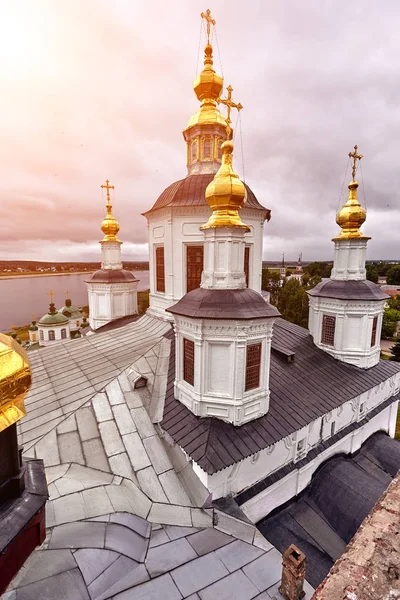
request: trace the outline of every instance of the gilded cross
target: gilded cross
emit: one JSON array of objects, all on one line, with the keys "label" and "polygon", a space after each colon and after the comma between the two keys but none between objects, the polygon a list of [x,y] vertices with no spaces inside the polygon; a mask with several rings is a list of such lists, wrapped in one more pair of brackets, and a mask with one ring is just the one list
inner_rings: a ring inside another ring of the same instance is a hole
[{"label": "gilded cross", "polygon": [[50,297],[51,304],[53,301],[53,296],[55,295],[55,291],[54,293],[50,288],[50,292],[49,290],[48,294]]},{"label": "gilded cross", "polygon": [[202,12],[200,16],[201,16],[201,18],[206,20],[207,24],[207,42],[209,45],[210,41],[210,31],[211,23],[214,27],[216,23],[216,22],[211,16],[211,12],[209,8],[205,13]]},{"label": "gilded cross", "polygon": [[359,154],[357,154],[358,147],[356,144],[354,147],[354,152],[350,152],[349,155],[350,158],[353,158],[352,177],[353,181],[355,180],[356,170],[356,161],[357,159],[360,160],[363,158],[363,155]]},{"label": "gilded cross", "polygon": [[228,95],[226,99],[219,99],[218,101],[223,104],[227,106],[227,113],[226,124],[227,122],[226,130],[228,139],[230,139],[232,133],[231,122],[232,124],[231,117],[231,109],[234,108],[238,110],[238,113],[244,107],[239,103],[234,103],[232,100],[232,95],[233,89],[230,84],[227,88]]},{"label": "gilded cross", "polygon": [[66,292],[66,298],[69,298],[69,290],[66,290],[65,294]]},{"label": "gilded cross", "polygon": [[107,190],[107,199],[108,205],[110,202],[110,194],[109,190],[111,189],[115,189],[113,185],[109,185],[109,180],[106,180],[106,185],[101,185],[101,189],[102,188]]}]

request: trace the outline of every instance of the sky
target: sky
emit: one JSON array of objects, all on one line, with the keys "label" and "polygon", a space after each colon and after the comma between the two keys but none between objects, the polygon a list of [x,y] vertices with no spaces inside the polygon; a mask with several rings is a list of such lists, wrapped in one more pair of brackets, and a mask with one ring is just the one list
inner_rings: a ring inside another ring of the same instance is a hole
[{"label": "sky", "polygon": [[115,186],[112,209],[121,226],[123,260],[147,259],[147,223],[141,213],[150,208],[167,185],[186,176],[186,152],[182,132],[198,105],[191,83],[201,67],[205,37],[201,33],[200,13],[209,7],[216,22],[218,45],[214,37],[214,66],[234,88],[234,100],[242,102],[241,128],[236,128],[234,166],[262,203],[273,211],[264,231],[264,260],[279,259],[284,251],[288,260],[295,260],[300,252],[305,260],[330,260],[333,256],[332,239],[338,232],[334,214],[346,200],[348,183],[351,178],[348,155],[356,143],[363,156],[359,199],[368,210],[363,232],[370,237],[367,259],[399,259],[400,119],[399,101],[400,7],[398,0],[306,0],[250,0],[245,3],[234,0],[167,0],[20,0],[2,3],[2,33],[0,37],[0,165],[0,258],[66,261],[100,260],[100,224],[105,213],[102,185],[107,177]]}]

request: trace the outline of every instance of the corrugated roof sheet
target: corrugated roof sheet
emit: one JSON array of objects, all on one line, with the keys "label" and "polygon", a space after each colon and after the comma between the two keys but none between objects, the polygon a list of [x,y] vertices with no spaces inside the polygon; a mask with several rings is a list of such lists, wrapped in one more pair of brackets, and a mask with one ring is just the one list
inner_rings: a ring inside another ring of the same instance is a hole
[{"label": "corrugated roof sheet", "polygon": [[271,356],[270,383],[270,407],[267,415],[239,427],[223,422],[217,418],[199,418],[174,398],[175,349],[172,343],[163,421],[162,426],[171,436],[207,473],[212,474],[250,456],[307,425],[317,418],[375,386],[400,371],[400,364],[388,361],[380,361],[376,366],[366,370],[338,361],[315,346],[307,330],[279,318],[274,325],[273,339],[275,343],[295,353],[295,361],[288,362],[273,352]]},{"label": "corrugated roof sheet", "polygon": [[[143,214],[145,215],[157,209],[173,206],[199,206],[206,205],[205,192],[208,185],[214,178],[214,174],[203,174],[191,175],[181,180],[174,182],[163,191],[151,209]],[[268,212],[266,217],[268,221],[270,217],[270,210],[261,205],[248,185],[244,183],[247,193],[246,208],[252,208]]]}]

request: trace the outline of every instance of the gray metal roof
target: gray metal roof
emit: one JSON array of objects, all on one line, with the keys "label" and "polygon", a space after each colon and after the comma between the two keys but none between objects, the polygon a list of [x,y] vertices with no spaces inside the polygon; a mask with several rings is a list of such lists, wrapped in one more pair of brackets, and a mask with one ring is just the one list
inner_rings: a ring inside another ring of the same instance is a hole
[{"label": "gray metal roof", "polygon": [[381,290],[381,288],[371,281],[365,280],[355,281],[351,280],[347,281],[335,280],[327,278],[329,279],[324,279],[312,289],[307,292],[309,296],[333,298],[347,300],[368,300],[379,301],[387,299],[389,296]]},{"label": "gray metal roof", "polygon": [[[315,346],[307,330],[279,318],[274,325],[273,344],[279,351],[271,353],[270,382],[270,405],[268,414],[239,428],[218,419],[197,417],[174,397],[175,351],[172,344],[164,414],[161,426],[207,473],[212,474],[258,452],[310,423],[317,418],[379,384],[400,371],[398,363],[383,360],[369,370],[364,370],[337,360]],[[282,347],[296,355],[291,363],[282,355]]]}]

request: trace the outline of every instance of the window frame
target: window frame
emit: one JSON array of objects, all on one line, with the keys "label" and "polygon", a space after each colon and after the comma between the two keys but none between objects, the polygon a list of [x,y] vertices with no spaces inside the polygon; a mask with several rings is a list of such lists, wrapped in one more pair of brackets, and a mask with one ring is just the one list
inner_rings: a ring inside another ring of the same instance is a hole
[{"label": "window frame", "polygon": [[183,337],[182,346],[182,377],[185,382],[190,385],[194,387],[195,359],[195,346],[194,341],[189,338]]},{"label": "window frame", "polygon": [[[211,136],[205,136],[202,141],[202,160],[207,161],[212,161],[213,159],[213,141]],[[206,142],[210,143],[209,144],[209,152],[207,157],[205,151],[205,150]]]},{"label": "window frame", "polygon": [[[321,332],[321,343],[327,346],[334,347],[335,345],[336,320],[336,316],[332,315],[324,314],[322,315]],[[333,321],[333,332],[327,328],[332,328],[332,321],[329,324],[328,320],[334,320]]]},{"label": "window frame", "polygon": [[[244,391],[247,392],[260,388],[261,384],[261,374],[262,354],[263,350],[262,346],[262,342],[255,342],[246,345],[246,363],[244,387]],[[254,356],[250,356],[252,352]]]},{"label": "window frame", "polygon": [[39,333],[39,341],[44,341],[44,334],[43,330],[40,330]]},{"label": "window frame", "polygon": [[250,275],[251,251],[251,246],[249,245],[245,245],[244,252],[244,271],[245,275],[246,287],[249,288],[250,279]]},{"label": "window frame", "polygon": [[48,340],[51,341],[55,341],[55,330],[49,330],[48,333]]},{"label": "window frame", "polygon": [[[159,245],[155,247],[155,291],[159,293],[165,293],[165,252],[164,245]],[[162,265],[159,259],[160,251],[162,251]]]},{"label": "window frame", "polygon": [[61,339],[67,339],[67,332],[66,328],[62,328],[64,329],[61,329]]}]

